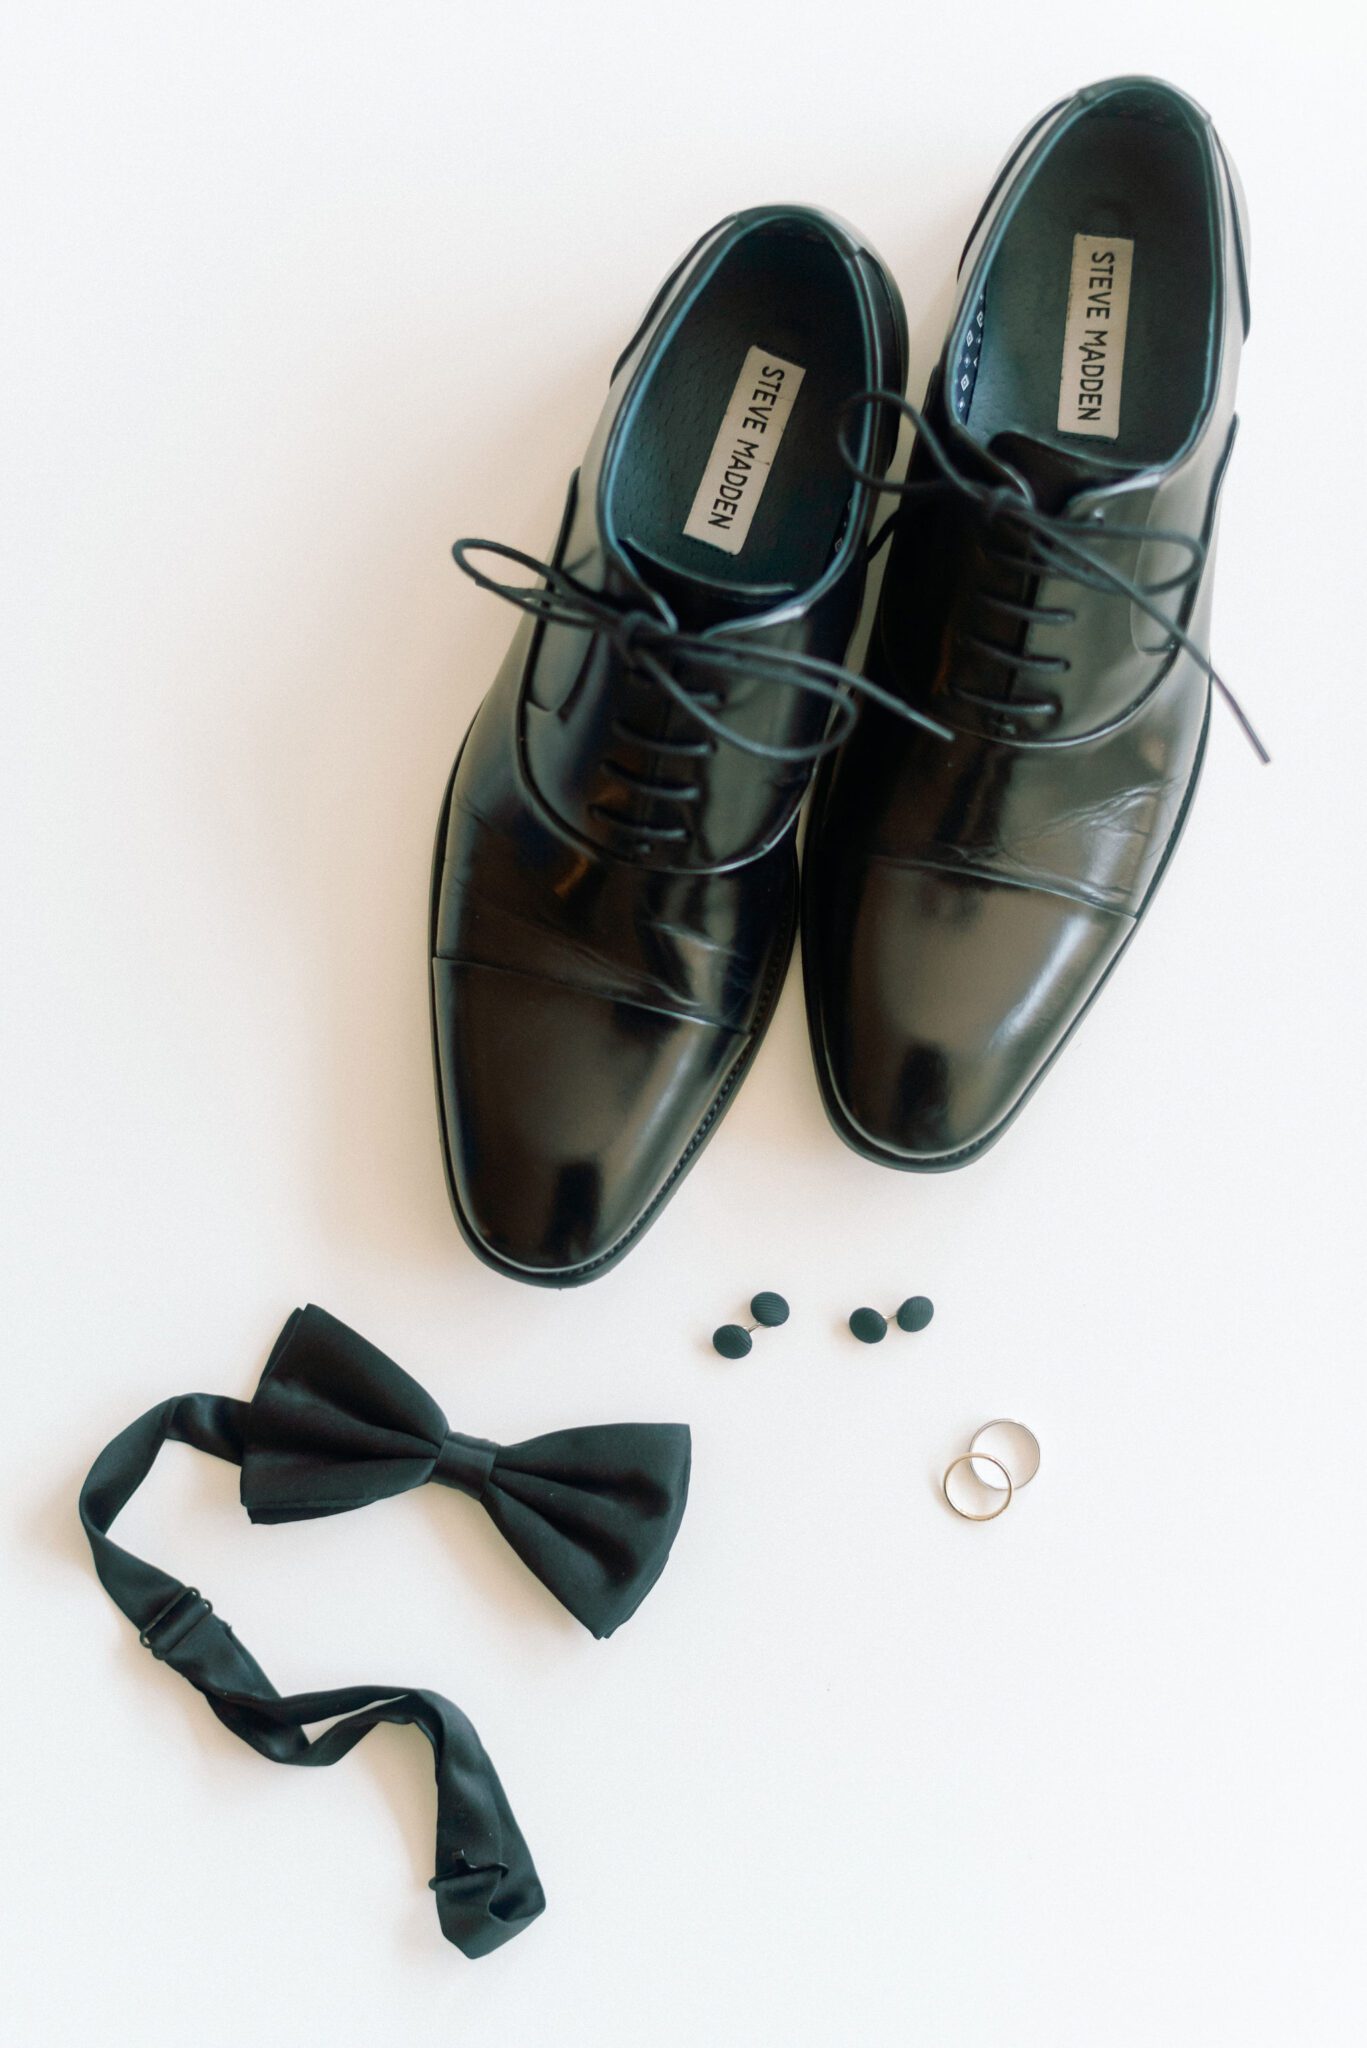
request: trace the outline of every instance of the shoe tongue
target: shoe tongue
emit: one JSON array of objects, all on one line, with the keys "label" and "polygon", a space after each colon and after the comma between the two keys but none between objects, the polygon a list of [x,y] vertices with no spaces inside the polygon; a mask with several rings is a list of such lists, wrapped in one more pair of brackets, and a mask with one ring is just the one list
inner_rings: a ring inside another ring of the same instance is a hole
[{"label": "shoe tongue", "polygon": [[1050,513],[1059,510],[1079,491],[1103,487],[1133,473],[1133,466],[1106,460],[1100,453],[1056,446],[1012,430],[997,433],[989,444],[989,452],[1013,468],[1029,484],[1041,509]]},{"label": "shoe tongue", "polygon": [[638,543],[625,542],[624,551],[650,590],[666,600],[684,632],[699,632],[718,623],[767,611],[795,594],[794,587],[786,584],[751,585],[714,581],[663,562]]}]

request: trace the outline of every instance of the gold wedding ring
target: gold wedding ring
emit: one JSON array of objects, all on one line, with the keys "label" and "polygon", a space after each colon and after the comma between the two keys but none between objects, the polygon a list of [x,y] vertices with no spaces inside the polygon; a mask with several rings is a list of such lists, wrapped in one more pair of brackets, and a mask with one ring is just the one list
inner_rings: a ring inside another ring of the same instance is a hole
[{"label": "gold wedding ring", "polygon": [[[970,1450],[953,1459],[943,1474],[942,1488],[947,1504],[956,1515],[973,1522],[984,1522],[998,1517],[1010,1504],[1014,1491],[1010,1473],[1001,1461],[985,1452],[974,1452]],[[957,1469],[968,1465],[980,1483],[1003,1495],[999,1505],[991,1506],[986,1513],[975,1513],[955,1500],[951,1486],[951,1478]],[[982,1480],[976,1469],[978,1463],[993,1465],[1001,1475],[1001,1482]]]}]

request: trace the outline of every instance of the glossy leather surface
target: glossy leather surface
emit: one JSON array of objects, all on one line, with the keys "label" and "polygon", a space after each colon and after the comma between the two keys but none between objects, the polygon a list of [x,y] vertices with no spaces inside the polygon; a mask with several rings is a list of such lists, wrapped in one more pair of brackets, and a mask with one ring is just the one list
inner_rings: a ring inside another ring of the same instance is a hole
[{"label": "glossy leather surface", "polygon": [[[608,1270],[640,1236],[718,1123],[766,1026],[790,956],[798,909],[794,823],[811,771],[710,740],[626,661],[611,638],[562,623],[524,619],[457,762],[438,839],[433,898],[432,1003],[441,1128],[453,1208],[470,1245],[494,1268],[535,1284],[574,1285]],[[804,237],[837,257],[842,289],[859,310],[861,379],[902,387],[905,349],[901,303],[876,258],[840,223],[802,208],[764,208],[734,217],[710,233],[666,284],[614,373],[609,399],[570,494],[554,561],[612,602],[668,617],[679,594],[614,532],[615,466],[643,388],[684,307],[696,303],[740,238],[754,234]],[[840,660],[858,616],[871,496],[855,487],[826,570],[802,592],[690,592],[711,627],[743,628],[759,644]],[[786,684],[738,670],[721,684],[726,722],[765,744],[804,745],[821,736],[829,705]],[[689,738],[698,744],[685,758],[694,797],[658,806],[670,828],[652,842],[642,780],[678,778]],[[885,464],[892,435],[880,426],[868,460]],[[623,726],[664,743],[622,741]],[[730,388],[714,395],[718,422]]]},{"label": "glossy leather surface", "polygon": [[[951,745],[903,730],[872,710],[819,776],[804,858],[804,969],[814,1053],[826,1107],[840,1135],[868,1157],[893,1166],[936,1171],[974,1158],[1003,1131],[1077,1022],[1135,929],[1176,839],[1200,767],[1212,691],[1204,670],[1122,595],[1046,572],[1013,594],[1061,616],[1022,623],[1020,650],[1069,664],[1049,680],[1056,707],[1045,723],[1019,716],[967,639],[1001,570],[980,546],[981,526],[951,493],[908,501],[892,544],[868,659],[870,673],[955,728]],[[1178,531],[1213,541],[1217,499],[1234,430],[1234,384],[1246,326],[1245,237],[1236,185],[1204,112],[1155,80],[1119,80],[1088,89],[1038,121],[1008,161],[967,247],[949,344],[932,381],[925,413],[961,470],[990,483],[1011,481],[1010,444],[982,446],[956,418],[947,383],[956,371],[956,345],[981,307],[1005,228],[1038,165],[1078,121],[1111,118],[1172,125],[1195,141],[1195,208],[1207,207],[1212,282],[1203,417],[1172,461],[1108,479],[1032,451],[1032,487],[1055,500],[1129,578],[1151,585],[1183,566],[1181,553],[1160,538],[1103,540],[1109,525]],[[1202,573],[1167,602],[1190,637],[1206,646],[1212,578],[1208,556]],[[911,480],[935,473],[918,447]]]}]

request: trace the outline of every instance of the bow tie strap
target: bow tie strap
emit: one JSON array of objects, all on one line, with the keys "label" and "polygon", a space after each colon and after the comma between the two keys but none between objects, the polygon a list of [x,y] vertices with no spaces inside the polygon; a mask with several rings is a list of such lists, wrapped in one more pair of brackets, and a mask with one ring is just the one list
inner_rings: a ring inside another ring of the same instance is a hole
[{"label": "bow tie strap", "polygon": [[[443,1935],[471,1958],[489,1953],[524,1928],[544,1908],[544,1894],[499,1780],[470,1722],[442,1695],[414,1688],[361,1686],[281,1697],[243,1644],[198,1591],[123,1549],[107,1535],[111,1524],[150,1471],[163,1442],[182,1442],[231,1463],[242,1462],[249,1413],[246,1403],[227,1398],[188,1393],[153,1408],[112,1441],[95,1461],[82,1490],[79,1509],[99,1578],[153,1656],[174,1668],[203,1695],[221,1723],[273,1762],[305,1767],[327,1767],[342,1759],[376,1724],[419,1726],[432,1748],[437,1792],[436,1874],[432,1880]],[[326,1719],[334,1724],[311,1739],[306,1728]]]},{"label": "bow tie strap", "polygon": [[633,1614],[664,1568],[686,1504],[692,1442],[686,1425],[616,1424],[567,1429],[507,1447],[450,1430],[441,1409],[401,1367],[327,1312],[311,1305],[292,1314],[273,1350],[247,1416],[240,1496],[254,1522],[283,1522],[349,1511],[437,1480],[479,1500],[509,1544],[556,1597],[598,1638],[609,1635]]}]

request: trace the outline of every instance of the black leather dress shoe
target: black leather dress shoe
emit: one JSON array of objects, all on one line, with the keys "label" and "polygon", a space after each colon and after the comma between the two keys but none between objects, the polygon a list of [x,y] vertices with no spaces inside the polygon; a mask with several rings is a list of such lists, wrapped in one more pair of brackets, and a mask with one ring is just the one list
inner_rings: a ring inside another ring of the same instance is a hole
[{"label": "black leather dress shoe", "polygon": [[923,411],[892,401],[918,424],[918,440],[899,508],[868,660],[869,676],[955,729],[951,746],[927,741],[872,709],[818,777],[804,859],[804,969],[814,1055],[827,1109],[839,1133],[865,1156],[892,1166],[935,1171],[972,1160],[998,1137],[1053,1060],[1136,930],[1177,840],[1202,762],[1214,673],[1205,654],[1217,501],[1235,432],[1234,385],[1249,317],[1241,191],[1206,114],[1183,94],[1157,81],[1129,78],[1090,87],[1040,118],[1005,163],[964,253],[958,309]]},{"label": "black leather dress shoe", "polygon": [[[453,1207],[470,1245],[494,1268],[532,1283],[572,1285],[606,1272],[642,1234],[718,1124],[765,1031],[789,959],[796,913],[795,818],[832,717],[851,713],[841,660],[858,616],[872,491],[853,481],[837,447],[838,410],[859,389],[904,383],[905,331],[899,296],[876,257],[841,223],[811,210],[774,206],[726,219],[695,247],[662,288],[614,372],[607,405],[574,481],[551,564],[482,541],[457,544],[460,566],[528,612],[458,757],[439,829],[432,900],[432,1007],[441,1129]],[[890,455],[895,421],[865,415],[862,465],[876,474]],[[500,557],[523,563],[540,581],[503,584],[486,571]]]}]

